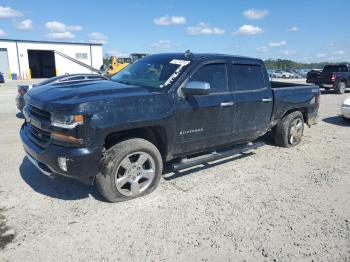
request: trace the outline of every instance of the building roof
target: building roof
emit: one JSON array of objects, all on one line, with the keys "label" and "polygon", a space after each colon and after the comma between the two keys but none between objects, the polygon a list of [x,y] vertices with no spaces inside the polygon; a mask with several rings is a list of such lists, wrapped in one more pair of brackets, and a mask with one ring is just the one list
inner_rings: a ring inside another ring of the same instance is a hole
[{"label": "building roof", "polygon": [[102,46],[102,44],[98,43],[93,43],[75,42],[57,41],[50,41],[42,40],[44,41],[36,40],[30,40],[12,39],[1,39],[0,37],[0,42],[3,41],[9,42],[28,43],[38,43],[55,44],[64,44],[81,45],[91,45]]}]

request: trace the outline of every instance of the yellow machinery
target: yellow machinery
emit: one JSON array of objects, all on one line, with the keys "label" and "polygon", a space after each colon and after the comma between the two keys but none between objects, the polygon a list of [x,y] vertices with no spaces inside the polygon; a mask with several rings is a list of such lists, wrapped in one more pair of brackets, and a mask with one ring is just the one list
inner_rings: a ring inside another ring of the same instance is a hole
[{"label": "yellow machinery", "polygon": [[112,76],[123,69],[128,65],[145,56],[147,55],[145,54],[138,53],[134,53],[130,55],[130,58],[122,58],[118,59],[116,56],[112,56],[111,59],[111,64],[109,68],[106,73],[107,76],[110,77]]},{"label": "yellow machinery", "polygon": [[113,56],[111,58],[111,65],[109,69],[107,70],[106,75],[109,77],[113,76],[115,74],[125,68],[125,67],[130,64],[125,62],[124,61],[120,62],[117,57]]}]

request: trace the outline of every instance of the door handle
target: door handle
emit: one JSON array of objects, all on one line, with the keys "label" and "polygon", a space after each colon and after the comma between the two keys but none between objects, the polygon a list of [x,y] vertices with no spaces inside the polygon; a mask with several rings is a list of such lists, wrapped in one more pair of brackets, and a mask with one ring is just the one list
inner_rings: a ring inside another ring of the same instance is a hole
[{"label": "door handle", "polygon": [[263,98],[261,101],[265,103],[272,102],[272,98]]},{"label": "door handle", "polygon": [[232,102],[224,102],[220,103],[221,108],[222,107],[227,107],[235,105],[234,104],[234,102],[230,101]]}]

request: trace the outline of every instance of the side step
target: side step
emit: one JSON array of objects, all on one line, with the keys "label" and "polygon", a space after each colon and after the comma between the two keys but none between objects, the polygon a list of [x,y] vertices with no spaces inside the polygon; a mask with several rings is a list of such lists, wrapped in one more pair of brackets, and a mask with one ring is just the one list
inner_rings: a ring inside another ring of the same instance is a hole
[{"label": "side step", "polygon": [[183,159],[178,163],[173,164],[172,166],[174,170],[180,170],[195,166],[201,164],[208,162],[214,161],[219,159],[224,158],[231,156],[249,151],[265,145],[263,142],[257,142],[255,143],[251,143],[237,146],[232,149],[220,152],[214,152],[196,157],[188,159],[188,158]]}]

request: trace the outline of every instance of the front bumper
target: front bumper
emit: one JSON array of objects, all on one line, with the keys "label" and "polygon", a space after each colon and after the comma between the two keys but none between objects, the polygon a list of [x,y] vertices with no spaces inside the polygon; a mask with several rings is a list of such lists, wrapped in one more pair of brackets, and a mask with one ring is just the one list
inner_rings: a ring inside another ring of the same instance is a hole
[{"label": "front bumper", "polygon": [[312,79],[307,79],[306,82],[308,83],[312,83],[319,86],[319,87],[328,88],[334,88],[335,84],[335,82],[319,81]]},{"label": "front bumper", "polygon": [[334,88],[334,84],[321,84],[319,85],[325,88]]},{"label": "front bumper", "polygon": [[[46,148],[42,148],[32,142],[26,132],[25,124],[23,124],[20,131],[20,135],[25,151],[28,156],[29,160],[45,174],[47,175],[54,174],[58,174],[80,180],[84,182],[88,179],[97,175],[99,170],[99,164],[102,154],[102,149],[98,147],[92,148],[71,148],[59,146],[51,144]],[[60,169],[58,162],[58,157],[65,157],[67,160],[67,172]]]},{"label": "front bumper", "polygon": [[350,119],[350,107],[341,107],[341,112],[344,117],[348,119]]}]

